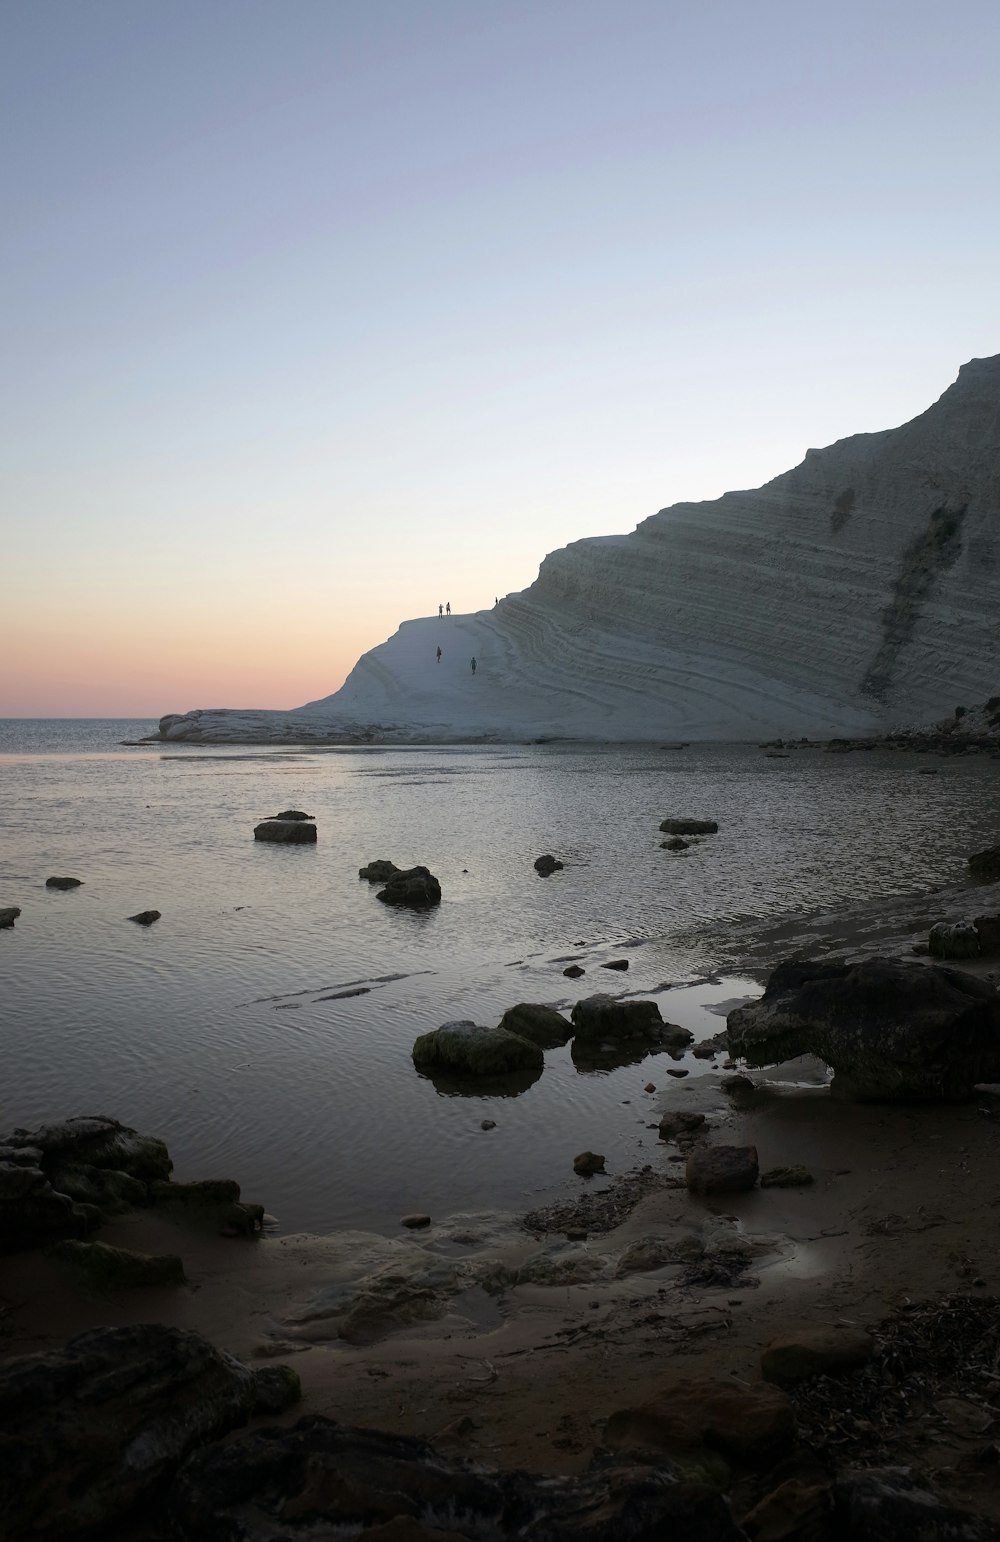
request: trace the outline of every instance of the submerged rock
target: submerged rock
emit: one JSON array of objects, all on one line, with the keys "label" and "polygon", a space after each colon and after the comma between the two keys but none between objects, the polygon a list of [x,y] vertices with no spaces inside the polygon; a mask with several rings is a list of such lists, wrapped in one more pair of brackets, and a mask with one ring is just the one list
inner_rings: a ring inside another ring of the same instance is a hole
[{"label": "submerged rock", "polygon": [[691,842],[684,840],[680,835],[674,835],[661,843],[661,849],[665,849],[676,852],[686,851],[690,848]]},{"label": "submerged rock", "polygon": [[562,1014],[550,1007],[540,1004],[520,1003],[506,1011],[499,1025],[501,1029],[517,1034],[544,1048],[562,1047],[573,1035],[573,1026]]},{"label": "submerged rock", "polygon": [[52,876],[46,879],[46,887],[49,888],[64,891],[74,889],[82,885],[82,881],[74,877],[64,876]]},{"label": "submerged rock", "polygon": [[835,1070],[833,1090],[841,1095],[868,1100],[959,1099],[970,1096],[976,1083],[1000,1080],[1000,998],[993,986],[957,969],[875,958],[855,964],[787,963],[775,970],[760,1001],[729,1013],[727,1024],[730,1050],[753,1066],[770,1065],[812,1052]]},{"label": "submerged rock", "polygon": [[8,928],[12,928],[16,920],[22,913],[21,908],[17,906],[0,907],[0,929]]},{"label": "submerged rock", "polygon": [[126,918],[141,926],[148,927],[161,918],[161,912],[155,909],[150,909],[132,915]]},{"label": "submerged rock", "polygon": [[260,841],[294,844],[302,844],[317,843],[317,830],[314,823],[300,820],[271,818],[261,822],[254,829],[254,839]]},{"label": "submerged rock", "polygon": [[555,871],[563,869],[564,864],[556,859],[552,854],[546,854],[536,859],[533,865],[536,871],[541,876],[548,876]]},{"label": "submerged rock", "polygon": [[533,1542],[646,1542],[659,1537],[683,1538],[685,1542],[739,1542],[741,1534],[720,1494],[688,1480],[665,1463],[654,1468],[603,1462],[579,1477],[541,1476],[519,1471],[506,1472],[446,1458],[420,1440],[342,1425],[321,1416],[306,1417],[290,1429],[276,1427],[256,1430],[195,1454],[186,1462],[171,1491],[168,1506],[177,1531],[191,1542],[278,1542],[289,1537],[289,1520],[294,1516],[294,1532],[314,1537],[377,1535],[403,1542],[530,1536]]},{"label": "submerged rock", "polygon": [[713,820],[701,820],[690,818],[667,818],[661,822],[659,828],[661,832],[677,836],[710,834],[718,832],[718,823]]},{"label": "submerged rock", "polygon": [[398,871],[391,876],[385,888],[377,893],[376,898],[387,905],[424,909],[441,903],[441,890],[439,881],[425,866],[418,866],[411,869]]},{"label": "submerged rock", "polygon": [[535,1043],[502,1027],[492,1028],[478,1026],[470,1021],[457,1021],[445,1024],[418,1037],[413,1045],[412,1058],[417,1069],[442,1068],[473,1077],[492,1077],[520,1070],[541,1070],[545,1060],[541,1048]]},{"label": "submerged rock", "polygon": [[588,1150],[577,1154],[573,1160],[573,1168],[576,1173],[583,1176],[590,1176],[604,1171],[606,1158],[603,1154],[595,1153]]},{"label": "submerged rock", "polygon": [[564,976],[574,979],[582,977],[585,973],[585,969],[575,964],[567,967],[563,972]]},{"label": "submerged rock", "polygon": [[0,1510],[8,1536],[43,1542],[67,1542],[110,1535],[117,1524],[143,1512],[158,1497],[189,1451],[245,1422],[254,1404],[255,1384],[251,1371],[192,1332],[152,1324],[122,1328],[99,1329],[77,1336],[60,1349],[0,1362],[0,1428],[4,1457],[0,1470]]}]

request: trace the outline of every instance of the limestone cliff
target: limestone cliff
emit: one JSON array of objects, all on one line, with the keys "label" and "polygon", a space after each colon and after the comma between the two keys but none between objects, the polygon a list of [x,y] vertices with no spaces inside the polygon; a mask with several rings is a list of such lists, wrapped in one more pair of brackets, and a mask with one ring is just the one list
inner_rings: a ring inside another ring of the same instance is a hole
[{"label": "limestone cliff", "polygon": [[577,541],[545,558],[535,583],[488,612],[405,622],[392,638],[362,657],[339,692],[290,713],[201,711],[163,719],[161,736],[209,741],[368,738],[411,741],[564,736],[591,739],[727,739],[870,732],[898,722],[921,722],[1000,690],[1000,355],[967,363],[939,401],[903,427],[839,440],[757,490],[728,493],[716,501],[673,505],[643,521],[632,534]]}]

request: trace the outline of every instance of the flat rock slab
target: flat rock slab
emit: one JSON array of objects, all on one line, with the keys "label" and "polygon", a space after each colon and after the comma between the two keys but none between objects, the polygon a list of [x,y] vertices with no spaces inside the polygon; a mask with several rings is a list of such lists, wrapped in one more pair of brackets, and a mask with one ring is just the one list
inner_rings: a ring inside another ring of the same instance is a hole
[{"label": "flat rock slab", "polygon": [[836,1375],[857,1369],[867,1363],[874,1355],[874,1341],[867,1332],[850,1327],[822,1325],[791,1330],[771,1342],[761,1355],[761,1371],[765,1380],[783,1386],[790,1386],[821,1375]]},{"label": "flat rock slab", "polygon": [[175,1254],[151,1255],[97,1241],[66,1240],[56,1243],[50,1250],[50,1254],[71,1277],[87,1288],[103,1292],[133,1288],[185,1284],[185,1276],[181,1258]]},{"label": "flat rock slab", "polygon": [[57,890],[70,890],[82,886],[82,881],[74,877],[64,876],[52,876],[46,879],[46,887]]},{"label": "flat rock slab", "polygon": [[769,1464],[792,1448],[795,1436],[795,1421],[792,1402],[784,1392],[765,1382],[742,1386],[721,1378],[678,1376],[666,1379],[652,1401],[614,1413],[605,1427],[605,1437],[611,1445],[632,1450],[650,1449],[668,1452],[679,1448],[704,1447],[750,1465]]},{"label": "flat rock slab", "polygon": [[479,1026],[469,1021],[457,1021],[445,1024],[418,1037],[413,1045],[412,1058],[417,1069],[441,1068],[472,1077],[492,1077],[520,1070],[540,1070],[544,1064],[543,1052],[538,1045],[501,1027],[493,1028]]},{"label": "flat rock slab", "polygon": [[977,1083],[1000,1081],[1000,996],[990,983],[954,968],[877,958],[854,964],[792,961],[781,965],[772,973],[764,995],[755,1003],[737,1008],[726,1018],[730,1053],[744,1057],[751,1066],[771,1065],[811,1052],[834,1069],[833,1093],[862,1100],[956,1100],[971,1096]]},{"label": "flat rock slab", "polygon": [[308,844],[317,842],[317,830],[315,824],[308,821],[272,818],[259,823],[254,829],[254,840],[290,844]]},{"label": "flat rock slab", "polygon": [[685,1177],[688,1189],[697,1193],[746,1191],[755,1187],[759,1173],[758,1153],[755,1146],[701,1145],[691,1151],[687,1159]]},{"label": "flat rock slab", "polygon": [[661,832],[676,836],[710,834],[718,832],[718,823],[713,820],[701,820],[690,818],[667,818],[661,822],[659,828]]}]

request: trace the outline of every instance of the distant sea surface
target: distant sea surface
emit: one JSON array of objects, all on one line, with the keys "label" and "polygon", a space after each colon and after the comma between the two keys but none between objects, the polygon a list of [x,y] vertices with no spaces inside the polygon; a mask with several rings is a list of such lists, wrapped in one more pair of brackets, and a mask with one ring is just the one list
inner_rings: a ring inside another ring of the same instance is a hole
[{"label": "distant sea surface", "polygon": [[[0,977],[4,1070],[0,1086],[0,1129],[83,1113],[104,1112],[168,1141],[180,1177],[234,1177],[289,1230],[359,1226],[391,1230],[406,1211],[529,1207],[572,1184],[571,1157],[585,1147],[604,1152],[614,1172],[653,1158],[655,1111],[643,1083],[665,1084],[663,1057],[607,1072],[577,1071],[569,1048],[547,1052],[545,1074],[519,1097],[453,1095],[415,1072],[409,1053],[416,1034],[454,1019],[493,1025],[518,1000],[564,1007],[595,991],[659,993],[662,1013],[705,1037],[724,1027],[725,1002],[760,989],[743,978],[663,991],[715,968],[712,939],[751,919],[776,919],[952,882],[1000,810],[998,765],[983,757],[946,761],[935,778],[916,774],[926,757],[879,752],[838,756],[805,750],[775,761],[751,747],[585,749],[549,746],[301,749],[120,744],[153,731],[152,721],[0,721],[0,905],[22,906],[15,929],[0,931]],[[424,915],[383,907],[357,868],[377,857],[429,866],[442,882],[443,904]],[[253,841],[253,824],[289,806],[316,814],[317,845],[287,848]],[[669,815],[717,818],[721,831],[678,856],[661,849],[660,820]],[[84,887],[64,894],[44,888],[52,873],[81,877]],[[566,868],[542,880],[531,865],[548,851]],[[125,918],[154,907],[163,918],[147,930]],[[627,975],[598,967],[616,956],[631,960]],[[587,970],[578,982],[562,974],[571,958]],[[718,1074],[689,1057],[690,1075]]]}]

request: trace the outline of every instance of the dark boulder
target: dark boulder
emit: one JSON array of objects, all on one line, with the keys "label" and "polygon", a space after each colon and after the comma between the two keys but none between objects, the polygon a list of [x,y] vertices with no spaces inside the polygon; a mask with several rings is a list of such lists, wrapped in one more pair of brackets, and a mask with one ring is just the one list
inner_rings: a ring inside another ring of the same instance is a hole
[{"label": "dark boulder", "polygon": [[755,1186],[759,1173],[758,1155],[755,1146],[708,1145],[704,1144],[693,1148],[687,1158],[685,1177],[688,1189],[695,1193],[734,1192],[749,1190]]},{"label": "dark boulder", "polygon": [[955,923],[939,922],[931,927],[928,938],[928,951],[931,956],[949,960],[961,960],[980,956],[981,950],[980,938],[976,927],[972,922],[959,921]]},{"label": "dark boulder", "polygon": [[288,1364],[276,1364],[254,1369],[255,1398],[253,1410],[255,1416],[281,1414],[301,1400],[302,1396],[301,1381],[297,1371]]},{"label": "dark boulder", "polygon": [[52,889],[66,891],[82,886],[82,881],[74,877],[64,876],[52,876],[46,879],[46,887]]},{"label": "dark boulder", "polygon": [[533,865],[536,871],[541,876],[548,876],[555,871],[563,869],[564,864],[550,854],[546,854],[536,859]]},{"label": "dark boulder", "polygon": [[518,1471],[500,1471],[446,1458],[420,1440],[341,1425],[319,1415],[300,1419],[294,1427],[259,1429],[192,1455],[174,1482],[168,1504],[178,1533],[193,1542],[276,1542],[291,1536],[364,1536],[367,1529],[400,1539],[530,1537],[532,1542],[645,1542],[671,1537],[690,1542],[738,1542],[741,1536],[721,1495],[678,1475],[667,1462],[652,1468],[622,1461],[596,1464],[583,1476],[541,1476]]},{"label": "dark boulder", "polygon": [[12,928],[16,920],[21,914],[21,908],[17,906],[0,907],[0,929]]},{"label": "dark boulder", "polygon": [[64,1240],[53,1245],[49,1254],[73,1280],[88,1289],[105,1292],[142,1287],[180,1285],[185,1283],[182,1259],[176,1254],[151,1255],[97,1241]]},{"label": "dark boulder", "polygon": [[126,918],[142,927],[148,927],[161,918],[161,912],[155,909],[151,909],[137,913]]},{"label": "dark boulder", "polygon": [[586,972],[584,968],[576,964],[572,964],[563,971],[564,976],[573,979],[582,977]]},{"label": "dark boulder", "polygon": [[371,882],[385,883],[401,871],[396,864],[386,859],[377,859],[359,869],[359,878]]},{"label": "dark boulder", "polygon": [[761,1371],[765,1380],[784,1386],[789,1386],[821,1376],[844,1374],[859,1368],[872,1359],[875,1347],[873,1337],[863,1330],[839,1324],[824,1325],[789,1330],[771,1342],[761,1354]]},{"label": "dark boulder", "polygon": [[308,844],[317,842],[317,830],[315,824],[310,821],[271,818],[261,822],[254,829],[254,840],[290,844]]},{"label": "dark boulder", "polygon": [[597,994],[578,1001],[572,1009],[571,1016],[578,1043],[593,1043],[638,1039],[649,1043],[658,1039],[664,1024],[656,1003],[647,1001],[624,1000],[605,994]]},{"label": "dark boulder", "polygon": [[677,836],[712,834],[718,832],[718,823],[713,820],[701,820],[690,818],[667,818],[660,823],[659,830],[664,833]]},{"label": "dark boulder", "polygon": [[441,903],[441,889],[439,881],[423,865],[407,870],[399,871],[390,878],[385,888],[377,893],[376,898],[384,904],[425,910]]},{"label": "dark boulder", "polygon": [[573,1026],[562,1014],[550,1007],[541,1004],[521,1003],[506,1011],[500,1023],[500,1028],[529,1040],[544,1049],[559,1047],[567,1043],[573,1033]]},{"label": "dark boulder", "polygon": [[690,847],[691,842],[684,840],[679,834],[671,837],[661,843],[661,849],[665,849],[676,852],[687,851]]},{"label": "dark boulder", "polygon": [[971,877],[986,882],[992,882],[1000,880],[1000,846],[994,846],[969,856],[968,863]]},{"label": "dark boulder", "polygon": [[5,1150],[0,1150],[0,1253],[29,1249],[58,1239],[82,1237],[96,1222],[97,1217],[90,1208],[74,1201],[69,1195],[56,1191],[40,1166],[40,1154],[36,1160],[24,1160],[24,1153],[17,1153],[13,1157]]},{"label": "dark boulder", "polygon": [[629,960],[625,959],[617,959],[603,963],[599,967],[604,969],[623,972],[629,970]]},{"label": "dark boulder", "polygon": [[302,811],[293,809],[283,811],[273,816],[274,819],[280,820],[300,822],[313,821],[316,817]]},{"label": "dark boulder", "polygon": [[115,1170],[146,1182],[169,1177],[173,1165],[164,1142],[155,1137],[143,1136],[132,1128],[106,1116],[82,1116],[30,1130],[17,1128],[2,1138],[2,1144],[16,1148],[33,1148],[41,1153],[43,1166],[47,1169],[71,1165]]},{"label": "dark boulder", "polygon": [[0,1362],[0,1512],[7,1537],[41,1542],[69,1542],[107,1537],[116,1525],[149,1510],[188,1452],[244,1423],[254,1404],[255,1384],[251,1371],[194,1333],[154,1324],[88,1331],[59,1349]]},{"label": "dark boulder", "polygon": [[610,1444],[628,1449],[659,1451],[677,1455],[686,1448],[701,1448],[722,1453],[727,1459],[765,1467],[791,1450],[796,1433],[793,1405],[786,1393],[764,1382],[745,1384],[721,1377],[667,1374],[652,1401],[616,1412],[606,1425],[605,1436]]},{"label": "dark boulder", "polygon": [[1000,1081],[1000,997],[992,985],[953,968],[874,958],[857,964],[792,962],[775,969],[759,1002],[733,1010],[726,1019],[730,1051],[754,1066],[772,1065],[810,1052],[835,1069],[834,1092],[863,1100],[954,1100],[970,1096],[976,1083]]},{"label": "dark boulder", "polygon": [[264,1209],[261,1205],[241,1201],[239,1185],[233,1180],[209,1179],[184,1183],[158,1182],[151,1185],[150,1196],[154,1206],[167,1212],[172,1219],[195,1228],[225,1235],[253,1237],[263,1232]]},{"label": "dark boulder", "polygon": [[439,1069],[470,1077],[494,1077],[521,1070],[541,1070],[544,1063],[543,1053],[538,1044],[502,1027],[492,1028],[479,1026],[469,1021],[455,1021],[418,1036],[413,1045],[412,1056],[415,1065],[419,1070]]}]

